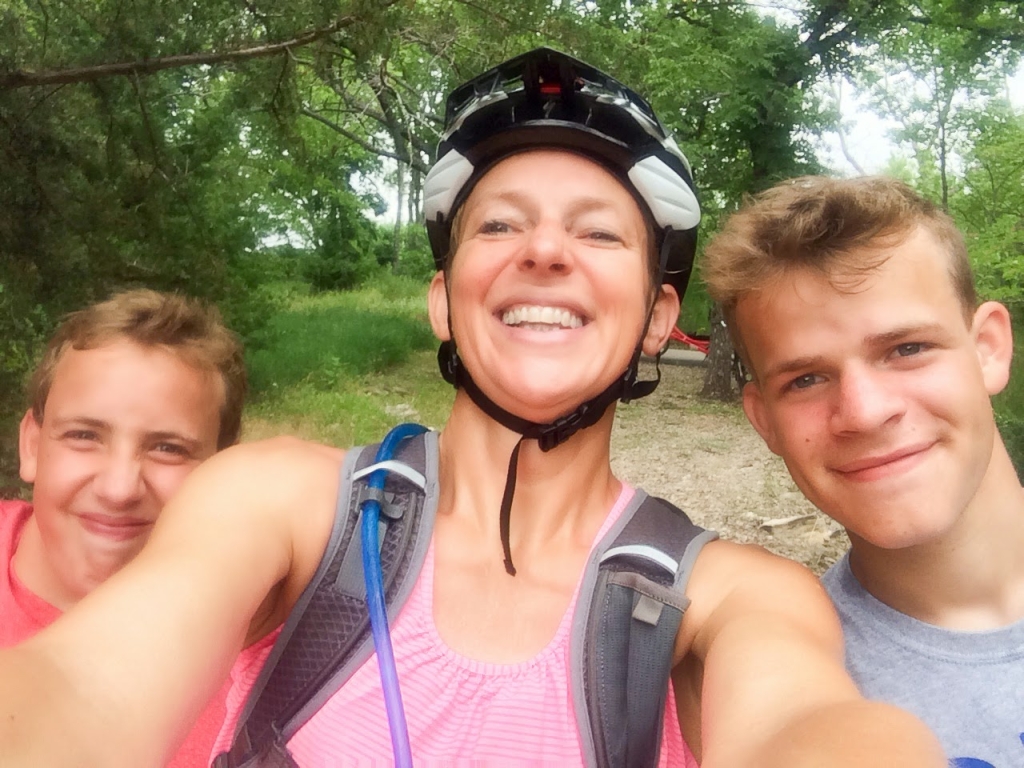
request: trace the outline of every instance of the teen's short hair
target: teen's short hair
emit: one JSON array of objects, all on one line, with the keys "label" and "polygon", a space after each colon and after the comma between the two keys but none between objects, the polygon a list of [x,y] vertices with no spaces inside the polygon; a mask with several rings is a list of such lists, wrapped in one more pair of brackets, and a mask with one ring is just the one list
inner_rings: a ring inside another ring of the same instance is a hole
[{"label": "teen's short hair", "polygon": [[790,180],[748,199],[740,210],[732,215],[705,250],[702,271],[710,296],[721,305],[736,349],[748,364],[750,360],[735,323],[736,305],[741,297],[769,286],[795,268],[816,270],[835,284],[877,270],[887,258],[883,246],[898,244],[920,226],[928,230],[948,253],[951,278],[968,324],[977,306],[978,301],[964,238],[948,215],[901,181],[880,176],[843,179],[809,176]]},{"label": "teen's short hair", "polygon": [[41,424],[47,399],[58,362],[67,349],[86,350],[101,347],[119,340],[127,340],[144,347],[160,347],[170,352],[190,366],[219,376],[223,384],[224,400],[221,407],[218,449],[234,444],[240,437],[242,408],[247,390],[247,380],[242,345],[237,336],[225,326],[217,309],[194,298],[144,289],[120,292],[106,300],[67,315],[55,331],[29,382],[29,397],[34,418]]}]

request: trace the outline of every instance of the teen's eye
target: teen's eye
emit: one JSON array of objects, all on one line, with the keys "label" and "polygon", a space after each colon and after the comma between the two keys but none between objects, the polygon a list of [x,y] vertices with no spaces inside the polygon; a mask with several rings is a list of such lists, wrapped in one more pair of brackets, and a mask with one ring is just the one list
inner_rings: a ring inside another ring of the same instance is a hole
[{"label": "teen's eye", "polygon": [[98,436],[96,432],[89,430],[68,430],[61,436],[66,440],[78,442],[88,442],[98,440]]},{"label": "teen's eye", "polygon": [[899,344],[894,351],[898,357],[910,357],[922,353],[928,346],[919,342]]},{"label": "teen's eye", "polygon": [[178,444],[166,442],[162,442],[155,445],[154,449],[157,453],[164,454],[168,456],[174,456],[189,457],[189,450],[184,446]]},{"label": "teen's eye", "polygon": [[786,389],[797,390],[804,390],[809,388],[820,381],[821,377],[816,374],[808,373],[797,377],[790,381]]}]

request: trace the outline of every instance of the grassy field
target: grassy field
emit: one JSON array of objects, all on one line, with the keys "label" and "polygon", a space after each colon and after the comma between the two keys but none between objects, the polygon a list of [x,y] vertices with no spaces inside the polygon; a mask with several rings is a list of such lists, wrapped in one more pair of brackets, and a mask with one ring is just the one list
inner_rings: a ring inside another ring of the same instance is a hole
[{"label": "grassy field", "polygon": [[[416,421],[437,429],[443,426],[453,398],[453,389],[442,380],[436,366],[436,343],[426,319],[425,286],[420,282],[387,277],[357,291],[294,298],[287,309],[271,319],[267,345],[248,356],[254,393],[244,421],[244,439],[257,439],[279,434],[291,434],[343,447],[379,440],[391,426],[406,421]],[[999,426],[1020,472],[1024,473],[1024,329],[1018,329],[1014,369],[1009,388],[994,400]]]},{"label": "grassy field", "polygon": [[452,403],[453,389],[442,380],[436,366],[436,342],[426,319],[425,286],[417,282],[390,278],[358,291],[295,298],[287,309],[271,319],[265,346],[248,354],[253,394],[245,416],[243,440],[287,433],[344,447],[380,439],[391,426],[409,420],[440,428]]}]

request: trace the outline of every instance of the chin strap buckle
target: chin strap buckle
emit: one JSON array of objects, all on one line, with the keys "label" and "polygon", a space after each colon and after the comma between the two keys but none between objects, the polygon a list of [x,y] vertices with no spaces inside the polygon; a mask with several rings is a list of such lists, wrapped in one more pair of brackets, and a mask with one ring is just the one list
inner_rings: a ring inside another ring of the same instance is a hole
[{"label": "chin strap buckle", "polygon": [[590,408],[585,404],[574,412],[558,419],[541,429],[537,438],[539,446],[543,452],[547,452],[561,444],[567,440],[580,429],[587,425],[586,417]]}]

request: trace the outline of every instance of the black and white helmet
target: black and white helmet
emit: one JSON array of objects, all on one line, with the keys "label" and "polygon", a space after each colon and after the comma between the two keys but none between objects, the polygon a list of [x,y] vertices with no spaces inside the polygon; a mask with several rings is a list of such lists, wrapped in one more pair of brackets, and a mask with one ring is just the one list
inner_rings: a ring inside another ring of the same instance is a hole
[{"label": "black and white helmet", "polygon": [[634,195],[654,223],[664,282],[672,285],[682,299],[692,270],[700,212],[689,163],[644,99],[614,79],[583,62],[549,48],[538,48],[501,64],[456,88],[446,101],[445,129],[438,147],[437,160],[425,179],[423,195],[426,226],[437,269],[442,269],[449,254],[452,218],[480,177],[497,162],[514,153],[532,148],[562,148],[590,157],[615,174]]}]

